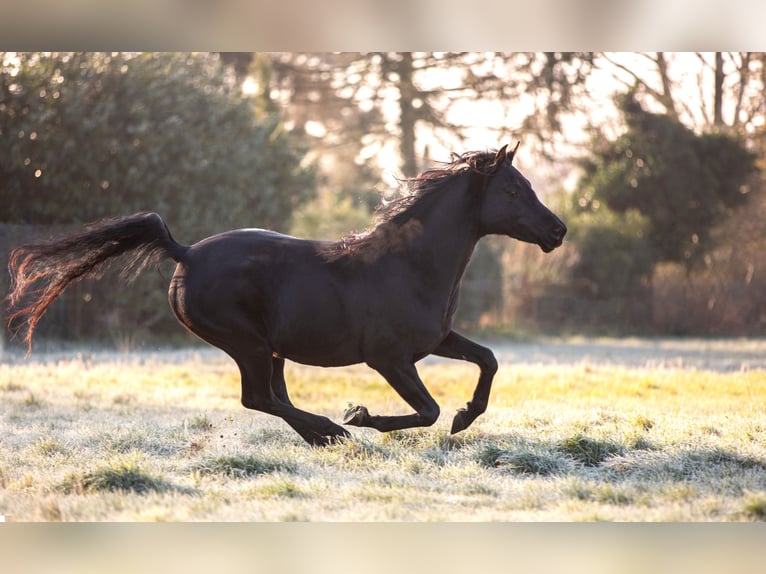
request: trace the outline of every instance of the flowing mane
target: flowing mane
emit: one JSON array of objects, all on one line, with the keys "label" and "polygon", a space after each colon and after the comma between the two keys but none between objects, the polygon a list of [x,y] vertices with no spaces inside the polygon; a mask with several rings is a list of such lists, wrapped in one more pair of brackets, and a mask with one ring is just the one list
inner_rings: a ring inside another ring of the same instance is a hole
[{"label": "flowing mane", "polygon": [[329,259],[335,259],[344,255],[358,255],[368,250],[373,257],[386,248],[395,248],[403,243],[419,229],[417,218],[425,205],[429,205],[436,194],[455,180],[468,173],[489,175],[496,156],[496,150],[489,150],[453,154],[450,162],[440,162],[439,166],[425,170],[417,176],[400,180],[402,193],[398,198],[382,204],[376,212],[376,220],[373,226],[362,232],[349,234],[328,246],[325,252]]}]

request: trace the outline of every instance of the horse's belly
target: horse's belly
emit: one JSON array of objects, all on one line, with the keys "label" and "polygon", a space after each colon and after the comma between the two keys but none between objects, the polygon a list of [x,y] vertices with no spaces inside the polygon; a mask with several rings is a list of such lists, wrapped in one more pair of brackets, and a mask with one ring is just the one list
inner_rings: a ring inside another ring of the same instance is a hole
[{"label": "horse's belly", "polygon": [[342,366],[360,363],[376,363],[382,360],[395,360],[427,355],[437,346],[446,335],[436,321],[407,320],[393,309],[378,313],[374,308],[358,309],[333,305],[327,300],[324,305],[317,305],[312,312],[300,313],[284,313],[276,322],[276,327],[272,332],[272,344],[276,354],[299,363],[320,366]]},{"label": "horse's belly", "polygon": [[323,329],[321,324],[310,323],[306,324],[294,324],[288,332],[278,333],[272,343],[274,353],[279,356],[301,364],[328,367],[349,365],[364,362],[364,357],[357,340],[347,333],[340,333],[331,329]]},{"label": "horse's belly", "polygon": [[305,365],[324,367],[339,367],[357,364],[364,362],[362,358],[353,354],[343,353],[332,354],[328,353],[323,354],[305,353],[300,352],[296,353],[288,353],[284,354],[275,352],[273,356],[284,358],[297,363]]},{"label": "horse's belly", "polygon": [[331,297],[322,297],[315,293],[286,306],[280,296],[280,304],[271,314],[270,342],[276,354],[299,363],[318,366],[341,366],[364,362],[360,341],[358,323],[354,317],[349,315],[345,306],[333,301]]}]

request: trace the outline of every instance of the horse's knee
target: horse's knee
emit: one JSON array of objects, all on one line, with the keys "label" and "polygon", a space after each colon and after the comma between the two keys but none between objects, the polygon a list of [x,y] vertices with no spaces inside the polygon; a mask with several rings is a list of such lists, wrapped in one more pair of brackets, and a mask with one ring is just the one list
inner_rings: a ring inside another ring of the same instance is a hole
[{"label": "horse's knee", "polygon": [[493,352],[487,348],[482,348],[482,350],[478,357],[478,363],[482,372],[490,376],[494,376],[498,369],[498,362]]}]

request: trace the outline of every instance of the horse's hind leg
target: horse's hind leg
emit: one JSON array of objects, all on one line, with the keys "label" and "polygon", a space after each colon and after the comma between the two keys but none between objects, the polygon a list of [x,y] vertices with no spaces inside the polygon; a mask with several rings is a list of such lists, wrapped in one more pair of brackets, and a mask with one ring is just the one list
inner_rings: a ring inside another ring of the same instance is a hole
[{"label": "horse's hind leg", "polygon": [[[276,398],[283,403],[294,407],[288,395],[284,373],[284,359],[277,357],[273,357],[272,364],[271,389]],[[313,445],[326,444],[328,440],[327,437],[320,435],[305,425],[286,419],[284,420],[305,440]]]},{"label": "horse's hind leg", "polygon": [[290,403],[286,393],[280,386],[281,364],[277,364],[279,374],[276,380],[276,391],[272,386],[274,379],[275,365],[270,351],[264,345],[244,353],[230,353],[239,366],[241,374],[242,395],[241,399],[243,406],[280,417],[299,433],[309,443],[316,446],[324,446],[342,437],[350,436],[347,431],[325,417],[297,409]]},{"label": "horse's hind leg", "polygon": [[273,356],[272,363],[272,367],[271,388],[274,394],[279,400],[292,406],[286,387],[286,382],[284,376],[284,372],[285,360],[279,357]]},{"label": "horse's hind leg", "polygon": [[169,290],[169,302],[180,323],[200,338],[221,349],[234,359],[240,369],[242,384],[242,406],[280,417],[312,445],[325,445],[341,436],[350,436],[347,431],[327,418],[296,409],[291,403],[287,394],[283,373],[284,361],[273,357],[270,349],[257,327],[249,321],[246,314],[233,307],[222,308],[215,303],[208,303],[207,307],[198,302],[193,305],[194,294],[187,291],[186,279],[175,275]]},{"label": "horse's hind leg", "polygon": [[416,414],[392,416],[376,416],[370,415],[366,407],[356,406],[347,410],[345,414],[343,424],[374,428],[382,432],[407,428],[429,426],[437,420],[440,412],[439,406],[430,395],[420,379],[415,366],[410,363],[397,364],[380,366],[369,365],[379,372],[408,404],[415,409]]}]

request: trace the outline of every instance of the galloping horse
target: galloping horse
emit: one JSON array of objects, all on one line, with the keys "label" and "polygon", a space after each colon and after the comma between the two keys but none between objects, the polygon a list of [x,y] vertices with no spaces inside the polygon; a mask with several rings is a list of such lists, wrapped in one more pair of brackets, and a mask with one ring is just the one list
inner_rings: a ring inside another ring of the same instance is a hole
[{"label": "galloping horse", "polygon": [[12,311],[9,324],[26,325],[25,339],[31,351],[33,332],[43,313],[68,284],[103,267],[113,257],[131,252],[133,265],[144,265],[168,256],[178,263],[169,287],[169,303],[179,322],[197,336],[229,354],[241,372],[241,403],[246,407],[281,417],[311,445],[324,445],[350,433],[327,418],[295,408],[288,395],[284,375],[285,360],[325,367],[365,363],[378,372],[416,412],[398,416],[371,415],[363,405],[346,410],[343,423],[383,431],[433,425],[441,411],[418,376],[415,363],[430,354],[473,362],[481,371],[472,399],[454,416],[451,433],[465,429],[486,410],[497,363],[492,351],[455,332],[451,327],[458,302],[461,278],[479,238],[496,233],[539,245],[545,253],[561,245],[567,227],[538,200],[528,180],[511,164],[517,148],[453,155],[453,161],[409,180],[410,193],[388,204],[376,225],[366,232],[334,242],[304,240],[262,229],[244,229],[224,232],[187,247],[175,241],[161,217],[154,212],[101,221],[64,238],[18,247],[10,256],[12,287],[8,299]]}]

